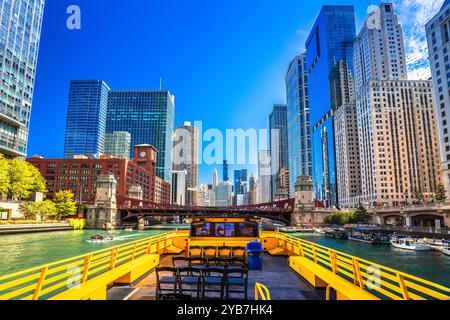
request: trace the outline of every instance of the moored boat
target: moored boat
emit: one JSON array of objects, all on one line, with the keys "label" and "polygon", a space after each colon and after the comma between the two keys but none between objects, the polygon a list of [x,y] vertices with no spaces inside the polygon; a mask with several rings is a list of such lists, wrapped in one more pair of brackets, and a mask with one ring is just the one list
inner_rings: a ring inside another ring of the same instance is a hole
[{"label": "moored boat", "polygon": [[407,250],[420,251],[429,251],[433,249],[430,245],[421,243],[416,239],[410,236],[397,235],[393,235],[391,239],[391,245],[396,248]]},{"label": "moored boat", "polygon": [[348,235],[344,228],[327,228],[325,231],[325,235],[328,237],[338,239],[346,240],[348,239]]},{"label": "moored boat", "polygon": [[94,243],[103,243],[110,242],[115,240],[115,238],[113,235],[109,234],[105,235],[102,235],[98,234],[100,235],[95,235],[91,236],[89,240],[87,240],[87,242]]},{"label": "moored boat", "polygon": [[442,252],[447,255],[450,256],[450,241],[448,240],[443,240],[443,245]]}]

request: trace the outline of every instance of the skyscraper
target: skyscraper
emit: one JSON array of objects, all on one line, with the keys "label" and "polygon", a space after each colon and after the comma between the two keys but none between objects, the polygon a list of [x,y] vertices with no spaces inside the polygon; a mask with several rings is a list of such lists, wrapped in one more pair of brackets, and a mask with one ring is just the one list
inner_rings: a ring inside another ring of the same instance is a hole
[{"label": "skyscraper", "polygon": [[186,204],[187,190],[187,178],[188,174],[187,171],[176,171],[174,170],[172,174],[172,204],[180,205],[181,206],[185,206]]},{"label": "skyscraper", "polygon": [[305,175],[312,176],[310,128],[309,112],[308,89],[306,66],[306,54],[302,54],[295,57],[290,64],[285,78],[287,103],[287,124],[288,150],[290,182],[290,194],[294,196],[295,188],[295,184],[298,176]]},{"label": "skyscraper", "polygon": [[346,62],[349,69],[353,71],[353,42],[356,34],[354,10],[353,6],[340,5],[332,6],[323,6],[306,42],[306,68],[308,75],[308,90],[311,130],[312,164],[313,182],[316,198],[322,201],[325,206],[330,207],[338,205],[334,134],[334,126],[331,90],[331,85],[327,83],[330,73],[336,62],[342,60]]},{"label": "skyscraper", "polygon": [[271,167],[270,150],[260,150],[259,153],[258,169],[259,173],[259,190],[258,194],[259,198],[259,203],[267,203],[271,201],[271,180],[272,172]]},{"label": "skyscraper", "polygon": [[110,89],[104,81],[100,80],[73,80],[70,85],[65,136],[64,154],[66,158],[70,158],[76,155],[84,155],[90,157],[97,157],[104,153],[105,141],[105,135],[108,100],[108,96]]},{"label": "skyscraper", "polygon": [[336,155],[336,168],[338,168],[336,175],[337,183],[337,191],[340,207],[357,207],[360,203],[360,165],[358,132],[353,75],[346,62],[341,60],[337,62],[331,71],[329,77],[331,88],[332,106],[334,110],[334,131]]},{"label": "skyscraper", "polygon": [[12,0],[4,1],[0,5],[1,28],[0,39],[0,76],[2,80],[0,86],[1,90],[0,99],[0,153],[4,154],[9,157],[26,157],[32,104],[40,40],[44,7],[45,0]]},{"label": "skyscraper", "polygon": [[177,127],[174,134],[173,145],[174,154],[173,155],[173,170],[180,171],[187,170],[187,190],[186,205],[192,206],[196,205],[197,197],[196,193],[198,185],[198,171],[199,137],[199,133],[198,128],[193,127],[190,122],[185,122],[183,126]]},{"label": "skyscraper", "polygon": [[107,117],[106,126],[106,132],[126,131],[131,134],[131,145],[145,144],[149,144],[153,146],[158,150],[157,169],[157,176],[167,181],[171,181],[172,177],[172,151],[173,149],[172,140],[174,129],[174,120],[175,98],[168,90],[148,91],[118,91],[114,90],[109,92]]},{"label": "skyscraper", "polygon": [[245,191],[246,193],[245,187],[248,177],[248,173],[247,169],[242,169],[240,170],[235,170],[234,173],[234,192],[237,196],[237,194],[243,194]]},{"label": "skyscraper", "polygon": [[224,160],[223,163],[223,181],[225,182],[229,181],[229,169],[227,160]]},{"label": "skyscraper", "polygon": [[402,31],[393,7],[392,3],[382,3],[377,14],[377,23],[373,25],[371,16],[366,22],[355,43],[355,53],[356,103],[361,175],[361,201],[371,206],[381,205],[396,206],[417,200],[417,194],[422,194],[427,201],[432,200],[437,186],[441,182],[439,144],[431,81],[419,81],[405,80],[407,76]]},{"label": "skyscraper", "polygon": [[213,175],[213,179],[212,181],[213,183],[212,184],[214,190],[217,185],[218,185],[219,181],[218,173],[217,169],[214,169]]},{"label": "skyscraper", "polygon": [[438,120],[443,177],[444,187],[447,192],[447,199],[450,199],[450,133],[449,129],[450,121],[450,74],[449,72],[450,66],[448,62],[450,54],[450,0],[446,0],[440,11],[426,24],[426,30],[428,43],[429,59],[431,63],[431,67],[437,116]]},{"label": "skyscraper", "polygon": [[[273,201],[277,192],[278,182],[280,179],[280,174],[288,174],[289,161],[288,150],[287,118],[287,105],[279,104],[273,105],[273,109],[269,117],[270,141],[271,165],[273,174],[271,177],[271,201]],[[288,179],[288,177],[283,177],[282,180]]]},{"label": "skyscraper", "polygon": [[130,133],[126,132],[114,132],[112,133],[107,133],[105,137],[105,148],[104,155],[109,156],[117,157],[123,159],[129,159],[131,150],[131,137]]},{"label": "skyscraper", "polygon": [[229,183],[224,181],[219,183],[215,190],[214,195],[215,193],[215,206],[220,207],[226,207],[231,205],[232,203],[232,185]]}]

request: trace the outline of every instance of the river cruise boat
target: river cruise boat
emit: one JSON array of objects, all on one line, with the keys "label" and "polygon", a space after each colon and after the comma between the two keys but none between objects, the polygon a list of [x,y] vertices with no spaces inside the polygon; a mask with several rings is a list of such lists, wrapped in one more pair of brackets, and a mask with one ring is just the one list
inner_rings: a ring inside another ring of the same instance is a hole
[{"label": "river cruise boat", "polygon": [[348,239],[348,235],[345,229],[343,228],[326,228],[325,231],[325,236],[328,237],[337,239],[346,240]]},{"label": "river cruise boat", "polygon": [[279,229],[280,232],[289,233],[315,233],[314,229],[310,228],[300,227],[283,227]]},{"label": "river cruise boat", "polygon": [[433,249],[430,245],[419,242],[416,238],[409,236],[400,235],[394,234],[396,235],[393,235],[390,241],[392,246],[396,248],[407,250],[422,251],[429,251]]},{"label": "river cruise boat", "polygon": [[354,228],[348,237],[348,240],[353,241],[370,244],[390,244],[390,237],[391,236],[382,234],[377,230],[379,229],[365,228],[356,228],[355,230]]}]

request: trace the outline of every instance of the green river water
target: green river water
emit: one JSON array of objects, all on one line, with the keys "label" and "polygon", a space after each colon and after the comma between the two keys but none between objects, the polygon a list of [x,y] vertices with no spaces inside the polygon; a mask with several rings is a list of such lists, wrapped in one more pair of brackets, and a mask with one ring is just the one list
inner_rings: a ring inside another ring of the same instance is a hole
[{"label": "green river water", "polygon": [[[0,236],[0,276],[33,267],[103,249],[163,233],[169,230],[160,230],[125,232],[114,232],[118,240],[105,244],[93,244],[86,241],[93,235],[103,232],[92,230],[70,231]],[[333,239],[318,235],[304,235],[295,236],[356,256],[439,283],[450,287],[450,257],[437,252],[419,252],[396,249],[388,245],[371,245],[349,241]]]},{"label": "green river water", "polygon": [[404,272],[450,287],[450,257],[436,251],[430,251],[424,252],[405,250],[394,248],[389,245],[372,245],[352,241],[329,238],[322,235],[302,235],[298,234],[294,236],[346,253]]}]

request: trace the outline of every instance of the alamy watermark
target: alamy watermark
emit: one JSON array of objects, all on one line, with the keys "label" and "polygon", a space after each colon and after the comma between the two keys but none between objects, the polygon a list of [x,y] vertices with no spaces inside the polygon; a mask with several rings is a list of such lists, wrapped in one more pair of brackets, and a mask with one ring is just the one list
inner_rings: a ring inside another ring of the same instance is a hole
[{"label": "alamy watermark", "polygon": [[66,12],[68,16],[66,21],[66,25],[69,30],[81,30],[81,8],[77,5],[71,5],[67,8]]}]

